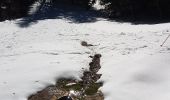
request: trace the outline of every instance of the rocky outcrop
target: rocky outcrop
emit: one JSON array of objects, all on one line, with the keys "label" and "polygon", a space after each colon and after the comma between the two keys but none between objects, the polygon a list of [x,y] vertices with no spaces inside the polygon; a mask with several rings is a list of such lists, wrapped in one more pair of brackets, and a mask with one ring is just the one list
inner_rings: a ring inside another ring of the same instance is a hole
[{"label": "rocky outcrop", "polygon": [[[101,67],[100,62],[101,54],[94,54],[96,55],[92,56],[92,60],[89,64],[89,70],[83,72],[83,76],[80,78],[83,80],[79,81],[71,78],[70,79],[62,78],[57,81],[56,85],[52,86],[50,86],[46,88],[41,91],[40,91],[35,94],[31,95],[28,99],[29,100],[104,100],[104,97],[103,93],[98,89],[104,84],[101,82],[97,82],[100,78],[102,74],[99,74],[97,73]],[[70,97],[66,99],[63,99],[67,97]]]},{"label": "rocky outcrop", "polygon": [[81,76],[82,82],[83,80],[83,84],[86,88],[86,85],[88,88],[89,85],[94,83],[98,81],[96,80],[99,80],[101,76],[101,74],[97,74],[97,73],[101,67],[100,64],[100,60],[101,54],[96,54],[92,57],[92,59],[93,57],[92,62],[89,63],[90,69],[89,67],[89,71],[84,71],[83,76],[82,78]]}]

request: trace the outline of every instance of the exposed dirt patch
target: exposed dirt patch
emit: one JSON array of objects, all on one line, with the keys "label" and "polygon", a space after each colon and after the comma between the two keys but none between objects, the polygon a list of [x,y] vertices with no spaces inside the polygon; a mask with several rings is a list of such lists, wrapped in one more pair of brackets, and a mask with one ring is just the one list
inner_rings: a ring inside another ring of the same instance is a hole
[{"label": "exposed dirt patch", "polygon": [[[80,81],[76,80],[73,78],[67,78],[69,79],[64,78],[58,79],[58,80],[56,84],[57,85],[49,86],[41,91],[40,91],[35,94],[31,95],[28,99],[29,100],[104,100],[104,96],[102,92],[98,89],[104,84],[101,82],[97,82],[97,80],[99,80],[101,76],[101,74],[97,74],[97,73],[101,67],[100,64],[100,60],[101,56],[100,54],[96,54],[93,56],[91,56],[92,60],[93,61],[89,63],[89,70],[83,72],[83,76],[81,78],[82,80]],[[71,98],[67,98],[67,96],[69,97]]]}]

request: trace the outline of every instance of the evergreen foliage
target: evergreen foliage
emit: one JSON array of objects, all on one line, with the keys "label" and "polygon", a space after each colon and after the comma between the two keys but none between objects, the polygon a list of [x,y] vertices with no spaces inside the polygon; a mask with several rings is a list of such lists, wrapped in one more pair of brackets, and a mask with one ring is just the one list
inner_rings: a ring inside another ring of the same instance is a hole
[{"label": "evergreen foliage", "polygon": [[[100,0],[101,4],[104,5],[105,5],[104,14],[107,16],[105,17],[113,18],[117,18],[134,19],[147,18],[164,19],[169,19],[170,17],[170,8],[169,3],[170,5],[170,0]],[[29,12],[30,6],[34,4],[36,2],[40,2],[40,4],[37,11],[39,11],[48,0],[1,0],[0,3],[0,21],[8,19],[12,19],[21,17],[26,16]],[[50,0],[50,4],[53,5],[75,6],[79,6],[79,7],[87,9],[87,10],[91,8],[92,6],[96,1],[97,0]]]},{"label": "evergreen foliage", "polygon": [[169,18],[170,16],[170,8],[169,3],[170,5],[170,0],[101,0],[101,4],[104,5],[106,5],[106,9],[105,10],[109,16],[109,17],[113,18],[117,17],[130,18],[135,18],[133,19],[140,17],[147,17],[163,19],[164,18]]},{"label": "evergreen foliage", "polygon": [[36,0],[3,0],[1,1],[0,2],[0,20],[11,19],[21,17],[26,15],[30,5]]},{"label": "evergreen foliage", "polygon": [[52,0],[53,4],[62,4],[63,6],[63,4],[71,6],[79,6],[83,8],[90,9],[90,7],[94,4],[96,0]]},{"label": "evergreen foliage", "polygon": [[12,19],[21,17],[25,16],[29,13],[30,9],[31,6],[35,6],[33,5],[35,2],[39,2],[40,4],[37,10],[35,11],[38,11],[43,7],[45,3],[50,1],[51,5],[55,5],[58,4],[68,6],[78,6],[83,8],[90,9],[90,8],[94,2],[96,0],[1,0],[0,3],[0,21],[8,19]]}]

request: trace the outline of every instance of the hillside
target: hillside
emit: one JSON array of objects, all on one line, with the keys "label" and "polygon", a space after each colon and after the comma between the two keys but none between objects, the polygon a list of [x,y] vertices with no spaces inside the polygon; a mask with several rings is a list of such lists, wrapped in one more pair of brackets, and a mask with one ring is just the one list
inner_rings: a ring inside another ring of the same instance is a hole
[{"label": "hillside", "polygon": [[[70,76],[78,78],[82,75],[82,68],[87,69],[90,60],[89,56],[98,53],[102,54],[101,64],[102,68],[98,73],[102,73],[101,81],[104,81],[104,85],[101,89],[105,96],[105,100],[169,100],[170,98],[169,91],[170,93],[170,66],[170,38],[163,47],[159,47],[165,39],[170,33],[170,23],[156,24],[151,25],[145,24],[135,25],[128,23],[122,23],[111,21],[107,21],[106,19],[98,18],[95,22],[77,23],[72,22],[65,18],[54,18],[50,19],[38,20],[27,27],[21,27],[17,24],[23,19],[16,19],[18,20],[0,22],[0,91],[1,89],[0,96],[1,100],[27,100],[28,96],[42,89],[51,84],[55,84],[57,79],[61,77],[70,77]],[[86,41],[96,46],[87,48],[80,45],[81,41]]]}]

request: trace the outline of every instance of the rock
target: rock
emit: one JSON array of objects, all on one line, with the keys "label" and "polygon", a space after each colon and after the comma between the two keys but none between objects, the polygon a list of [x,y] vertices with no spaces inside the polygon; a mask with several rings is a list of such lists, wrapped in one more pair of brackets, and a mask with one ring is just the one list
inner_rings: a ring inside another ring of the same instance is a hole
[{"label": "rock", "polygon": [[101,54],[97,54],[93,57],[92,62],[89,63],[90,69],[89,67],[90,71],[92,71],[93,73],[97,73],[101,67],[100,62]]},{"label": "rock", "polygon": [[57,98],[54,94],[50,99],[51,100],[57,100]]},{"label": "rock", "polygon": [[32,95],[27,99],[30,100],[56,100],[60,97],[64,95],[70,94],[68,93],[69,92],[63,89],[60,89],[60,87],[52,86],[50,86],[46,88],[41,91],[37,92],[36,94]]},{"label": "rock", "polygon": [[89,95],[85,96],[84,100],[104,100],[104,97],[101,91],[99,91],[99,92],[93,95]]},{"label": "rock", "polygon": [[[101,67],[100,64],[100,62],[101,54],[97,54],[92,57],[92,62],[89,63],[90,69],[89,67],[89,71],[85,71],[83,72],[83,76],[80,78],[83,80],[79,81],[71,78],[70,79],[62,78],[57,81],[56,85],[50,86],[46,88],[41,91],[37,92],[36,94],[32,95],[27,99],[30,100],[104,100],[104,97],[101,91],[97,90],[104,84],[102,83],[97,83],[97,80],[99,80],[102,74],[97,74],[97,73]],[[70,98],[67,97],[70,96]]]},{"label": "rock", "polygon": [[86,85],[91,84],[97,82],[98,78],[99,80],[101,76],[101,74],[97,74],[92,72],[93,71],[86,71],[83,73],[83,77],[81,78],[83,81],[83,85]]},{"label": "rock", "polygon": [[81,44],[83,46],[93,46],[95,45],[89,44],[85,41],[82,41]]},{"label": "rock", "polygon": [[68,96],[64,96],[58,99],[59,100],[72,100],[72,98]]}]

